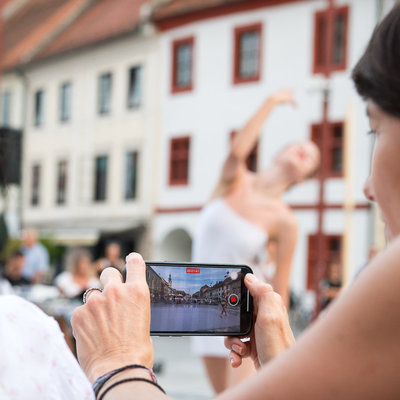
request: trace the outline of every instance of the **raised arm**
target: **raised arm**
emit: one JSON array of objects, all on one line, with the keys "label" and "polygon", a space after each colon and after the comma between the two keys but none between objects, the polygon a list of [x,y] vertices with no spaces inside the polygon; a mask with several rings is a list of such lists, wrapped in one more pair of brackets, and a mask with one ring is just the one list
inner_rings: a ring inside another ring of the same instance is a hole
[{"label": "raised arm", "polygon": [[237,132],[237,133],[233,139],[229,154],[223,167],[222,173],[221,182],[229,183],[235,179],[241,170],[246,169],[246,159],[255,145],[260,135],[262,126],[274,108],[281,104],[296,104],[293,95],[293,91],[289,89],[284,89],[276,92],[269,97],[267,99],[241,130]]},{"label": "raised arm", "polygon": [[400,254],[400,239],[397,239],[384,253],[376,257],[368,267],[357,279],[348,290],[341,295],[330,308],[300,339],[296,344],[272,361],[256,376],[218,397],[218,400],[236,400],[250,398],[254,400],[265,400],[269,399],[280,400],[288,399],[325,400],[365,400],[382,399],[389,400],[400,399],[400,380],[398,375],[400,355],[399,339],[400,335],[400,296],[399,292],[400,274],[399,262]]}]

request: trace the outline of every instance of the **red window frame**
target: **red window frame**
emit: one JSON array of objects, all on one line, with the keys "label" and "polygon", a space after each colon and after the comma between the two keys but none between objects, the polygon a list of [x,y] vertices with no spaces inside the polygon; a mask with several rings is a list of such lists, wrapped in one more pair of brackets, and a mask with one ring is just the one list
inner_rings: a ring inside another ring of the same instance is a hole
[{"label": "red window frame", "polygon": [[[172,50],[171,54],[172,60],[171,88],[171,93],[175,94],[176,93],[180,93],[185,92],[192,91],[194,86],[193,81],[194,59],[194,45],[195,41],[193,36],[188,37],[176,40],[172,42]],[[177,54],[179,46],[189,44],[191,47],[191,61],[190,80],[190,84],[183,86],[179,86],[176,80],[177,74]]]},{"label": "red window frame", "polygon": [[184,137],[174,138],[170,140],[170,149],[169,172],[169,186],[187,185],[189,180],[189,173],[190,151],[190,139],[189,135]]},{"label": "red window frame", "polygon": [[[313,124],[311,127],[311,140],[319,147],[321,154],[321,165],[319,173],[323,174],[323,177],[328,178],[342,178],[344,170],[344,122],[328,122],[329,129],[329,133],[324,142],[324,147],[322,148],[321,138],[322,132],[322,124]],[[334,160],[333,153],[334,149],[340,149],[342,154],[342,163],[340,171],[334,171]],[[336,128],[342,128],[342,134],[340,138],[335,136],[335,132]]]},{"label": "red window frame", "polygon": [[[247,158],[246,161],[246,165],[248,169],[249,170],[253,172],[257,172],[258,168],[258,163],[259,145],[259,141],[257,141]],[[231,131],[230,138],[230,146],[232,146],[232,143],[234,138],[238,131],[234,130],[235,131]]]},{"label": "red window frame", "polygon": [[[343,7],[335,8],[333,12],[333,21],[328,21],[330,11],[326,10],[315,12],[314,33],[314,48],[313,71],[315,73],[321,73],[328,74],[335,71],[342,71],[346,69],[347,63],[348,33],[349,9],[348,5]],[[335,21],[338,16],[344,16],[343,49],[343,57],[341,63],[336,63],[333,61],[334,51]],[[324,34],[320,35],[320,28],[325,30]]]},{"label": "red window frame", "polygon": [[[329,264],[333,262],[341,262],[343,245],[343,236],[339,235],[323,235],[323,242],[321,255],[318,252],[318,234],[308,235],[308,252],[307,275],[307,289],[309,290],[318,291],[319,287],[319,283],[326,275]],[[320,271],[316,271],[318,258],[322,260],[324,267]],[[338,243],[338,249],[334,249],[333,246],[334,242]]]},{"label": "red window frame", "polygon": [[[262,45],[263,41],[262,32],[262,23],[257,23],[253,24],[234,28],[234,61],[233,82],[235,85],[238,84],[252,82],[256,82],[260,80],[261,76],[261,72],[262,62],[261,64],[262,56]],[[258,71],[256,75],[252,77],[245,78],[240,75],[240,38],[244,33],[253,32],[255,31],[259,33],[259,42],[258,65]]]}]

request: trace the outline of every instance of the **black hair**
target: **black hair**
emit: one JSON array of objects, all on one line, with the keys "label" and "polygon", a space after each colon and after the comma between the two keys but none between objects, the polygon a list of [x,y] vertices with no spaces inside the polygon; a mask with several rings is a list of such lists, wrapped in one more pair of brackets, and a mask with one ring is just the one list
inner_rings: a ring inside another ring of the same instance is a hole
[{"label": "black hair", "polygon": [[352,77],[358,92],[364,99],[370,99],[384,111],[393,116],[400,118],[400,5],[398,2],[389,13],[376,28],[372,36],[365,52],[353,70]]}]

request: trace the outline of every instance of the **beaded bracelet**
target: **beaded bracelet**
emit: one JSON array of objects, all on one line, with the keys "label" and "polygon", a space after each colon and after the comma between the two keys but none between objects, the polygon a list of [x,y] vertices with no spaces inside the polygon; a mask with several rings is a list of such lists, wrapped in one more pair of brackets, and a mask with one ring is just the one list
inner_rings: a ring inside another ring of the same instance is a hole
[{"label": "beaded bracelet", "polygon": [[136,364],[131,364],[111,371],[106,374],[103,375],[96,379],[93,384],[92,387],[96,396],[96,398],[98,394],[101,389],[108,380],[119,373],[126,370],[131,369],[138,369],[136,368],[144,369],[148,372],[152,380],[152,382],[157,383],[157,380],[155,375],[153,371],[150,369],[142,365]]},{"label": "beaded bracelet", "polygon": [[161,390],[165,395],[166,393],[162,387],[155,382],[151,380],[144,378],[128,378],[116,382],[106,388],[99,398],[98,400],[103,400],[105,395],[112,389],[117,386],[124,383],[136,381],[145,382],[149,383]]}]

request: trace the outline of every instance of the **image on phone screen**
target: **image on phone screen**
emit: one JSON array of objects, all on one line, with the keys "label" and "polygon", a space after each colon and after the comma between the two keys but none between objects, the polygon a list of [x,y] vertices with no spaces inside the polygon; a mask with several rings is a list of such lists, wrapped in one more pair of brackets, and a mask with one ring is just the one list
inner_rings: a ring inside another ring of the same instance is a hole
[{"label": "image on phone screen", "polygon": [[240,266],[210,266],[190,264],[177,265],[165,263],[154,264],[147,263],[146,279],[150,290],[151,306],[151,332],[164,334],[169,333],[225,335],[247,333],[252,320],[247,288],[244,284],[243,279],[246,272],[252,272],[248,267]]}]

